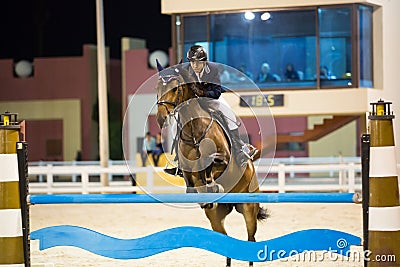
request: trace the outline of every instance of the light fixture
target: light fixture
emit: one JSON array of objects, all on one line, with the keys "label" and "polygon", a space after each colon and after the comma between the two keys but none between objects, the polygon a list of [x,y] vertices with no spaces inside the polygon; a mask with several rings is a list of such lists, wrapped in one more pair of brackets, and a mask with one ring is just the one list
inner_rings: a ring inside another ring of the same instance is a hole
[{"label": "light fixture", "polygon": [[265,12],[261,15],[260,19],[261,17],[261,20],[265,21],[270,19],[271,18],[271,14],[269,12]]},{"label": "light fixture", "polygon": [[32,75],[33,71],[33,65],[30,61],[24,60],[19,60],[15,65],[14,69],[17,76],[23,78],[29,77]]},{"label": "light fixture", "polygon": [[157,50],[153,52],[152,52],[149,57],[149,64],[153,69],[157,68],[156,60],[158,60],[160,64],[162,67],[166,67],[167,66],[169,61],[168,54],[165,52],[161,50]]},{"label": "light fixture", "polygon": [[254,13],[250,11],[246,11],[244,14],[244,16],[246,20],[250,20],[250,21],[254,19],[255,18],[255,14]]}]

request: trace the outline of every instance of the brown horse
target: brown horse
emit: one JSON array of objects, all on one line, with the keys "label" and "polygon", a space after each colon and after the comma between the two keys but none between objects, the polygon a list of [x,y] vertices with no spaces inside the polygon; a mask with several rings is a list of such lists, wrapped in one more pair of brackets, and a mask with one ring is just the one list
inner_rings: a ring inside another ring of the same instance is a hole
[{"label": "brown horse", "polygon": [[[227,192],[238,193],[259,192],[259,187],[253,162],[249,159],[245,167],[241,167],[232,160],[231,144],[228,133],[207,108],[208,99],[197,96],[200,89],[199,84],[194,81],[185,68],[178,66],[165,69],[159,66],[159,79],[157,85],[157,121],[161,129],[170,118],[176,121],[178,146],[177,152],[180,166],[189,192]],[[268,212],[257,203],[224,204],[220,203],[200,203],[210,223],[213,230],[226,235],[227,233],[224,227],[224,219],[234,208],[244,216],[249,241],[255,241],[258,220],[265,220],[268,216]],[[231,259],[227,257],[227,266],[230,266]],[[254,265],[250,261],[249,266]]]}]

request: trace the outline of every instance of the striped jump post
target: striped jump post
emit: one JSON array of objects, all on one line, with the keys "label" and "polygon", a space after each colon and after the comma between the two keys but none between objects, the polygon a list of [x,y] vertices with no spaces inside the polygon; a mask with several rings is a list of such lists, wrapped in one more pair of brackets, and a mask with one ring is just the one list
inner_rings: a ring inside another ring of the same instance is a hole
[{"label": "striped jump post", "polygon": [[[380,100],[375,103],[371,103],[372,107],[372,111],[369,116],[370,146],[369,193],[368,228],[368,242],[367,246],[371,253],[367,266],[400,266],[400,212],[399,191],[393,127],[393,122],[394,116],[390,109],[391,102],[387,102]],[[387,262],[377,260],[381,257],[386,257],[390,255],[394,255],[397,262]]]},{"label": "striped jump post", "polygon": [[0,172],[0,266],[15,267],[30,266],[28,235],[29,231],[27,226],[28,218],[26,200],[27,190],[21,191],[21,185],[26,186],[25,182],[20,183],[20,173],[26,177],[26,168],[20,169],[26,166],[19,166],[19,162],[27,162],[18,155],[25,155],[20,153],[24,148],[23,142],[19,142],[21,131],[21,126],[17,121],[17,114],[7,112],[0,115]]}]

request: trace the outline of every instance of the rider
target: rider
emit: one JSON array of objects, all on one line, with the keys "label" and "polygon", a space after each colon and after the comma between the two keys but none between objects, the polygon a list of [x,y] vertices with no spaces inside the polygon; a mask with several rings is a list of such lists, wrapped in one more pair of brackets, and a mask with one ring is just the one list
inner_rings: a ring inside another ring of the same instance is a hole
[{"label": "rider", "polygon": [[[219,75],[218,66],[216,63],[208,61],[207,53],[203,46],[198,45],[194,45],[187,51],[187,58],[190,63],[187,67],[189,72],[201,85],[202,92],[198,92],[198,96],[203,96],[212,99],[212,101],[208,101],[209,106],[217,111],[222,112],[227,123],[230,133],[233,151],[239,151],[244,152],[236,154],[236,160],[241,166],[245,165],[248,159],[253,159],[254,155],[259,151],[250,144],[246,144],[240,139],[237,120],[235,115],[230,108],[227,102],[221,96],[222,93],[227,91],[221,86]],[[164,170],[166,172],[174,175],[181,174],[181,170],[177,168],[172,168]]]}]

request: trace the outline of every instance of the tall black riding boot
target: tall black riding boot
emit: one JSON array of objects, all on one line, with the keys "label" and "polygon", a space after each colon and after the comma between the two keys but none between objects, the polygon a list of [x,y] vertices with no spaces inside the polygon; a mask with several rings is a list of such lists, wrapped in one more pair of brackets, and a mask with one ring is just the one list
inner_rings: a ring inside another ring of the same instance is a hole
[{"label": "tall black riding boot", "polygon": [[244,155],[245,159],[244,159],[240,156],[237,158],[241,160],[236,162],[239,164],[240,163],[242,167],[247,161],[249,159],[253,160],[255,155],[258,153],[258,149],[251,145],[252,144],[247,144],[243,142],[240,138],[238,129],[234,129],[236,130],[231,130],[231,132],[233,147],[235,151],[239,151],[235,154],[242,155]]},{"label": "tall black riding boot", "polygon": [[249,158],[243,151],[242,148],[244,144],[244,143],[240,138],[238,129],[235,129],[230,131],[232,141],[231,139],[232,146],[231,151],[232,156],[235,160],[238,165],[238,166],[243,167],[246,165]]},{"label": "tall black riding boot", "polygon": [[171,153],[175,150],[176,151],[176,155],[174,160],[178,162],[178,167],[166,168],[164,168],[164,172],[171,175],[184,177],[183,174],[182,170],[179,167],[178,157],[177,153],[178,149],[178,141],[177,136],[176,136],[173,141]]}]

